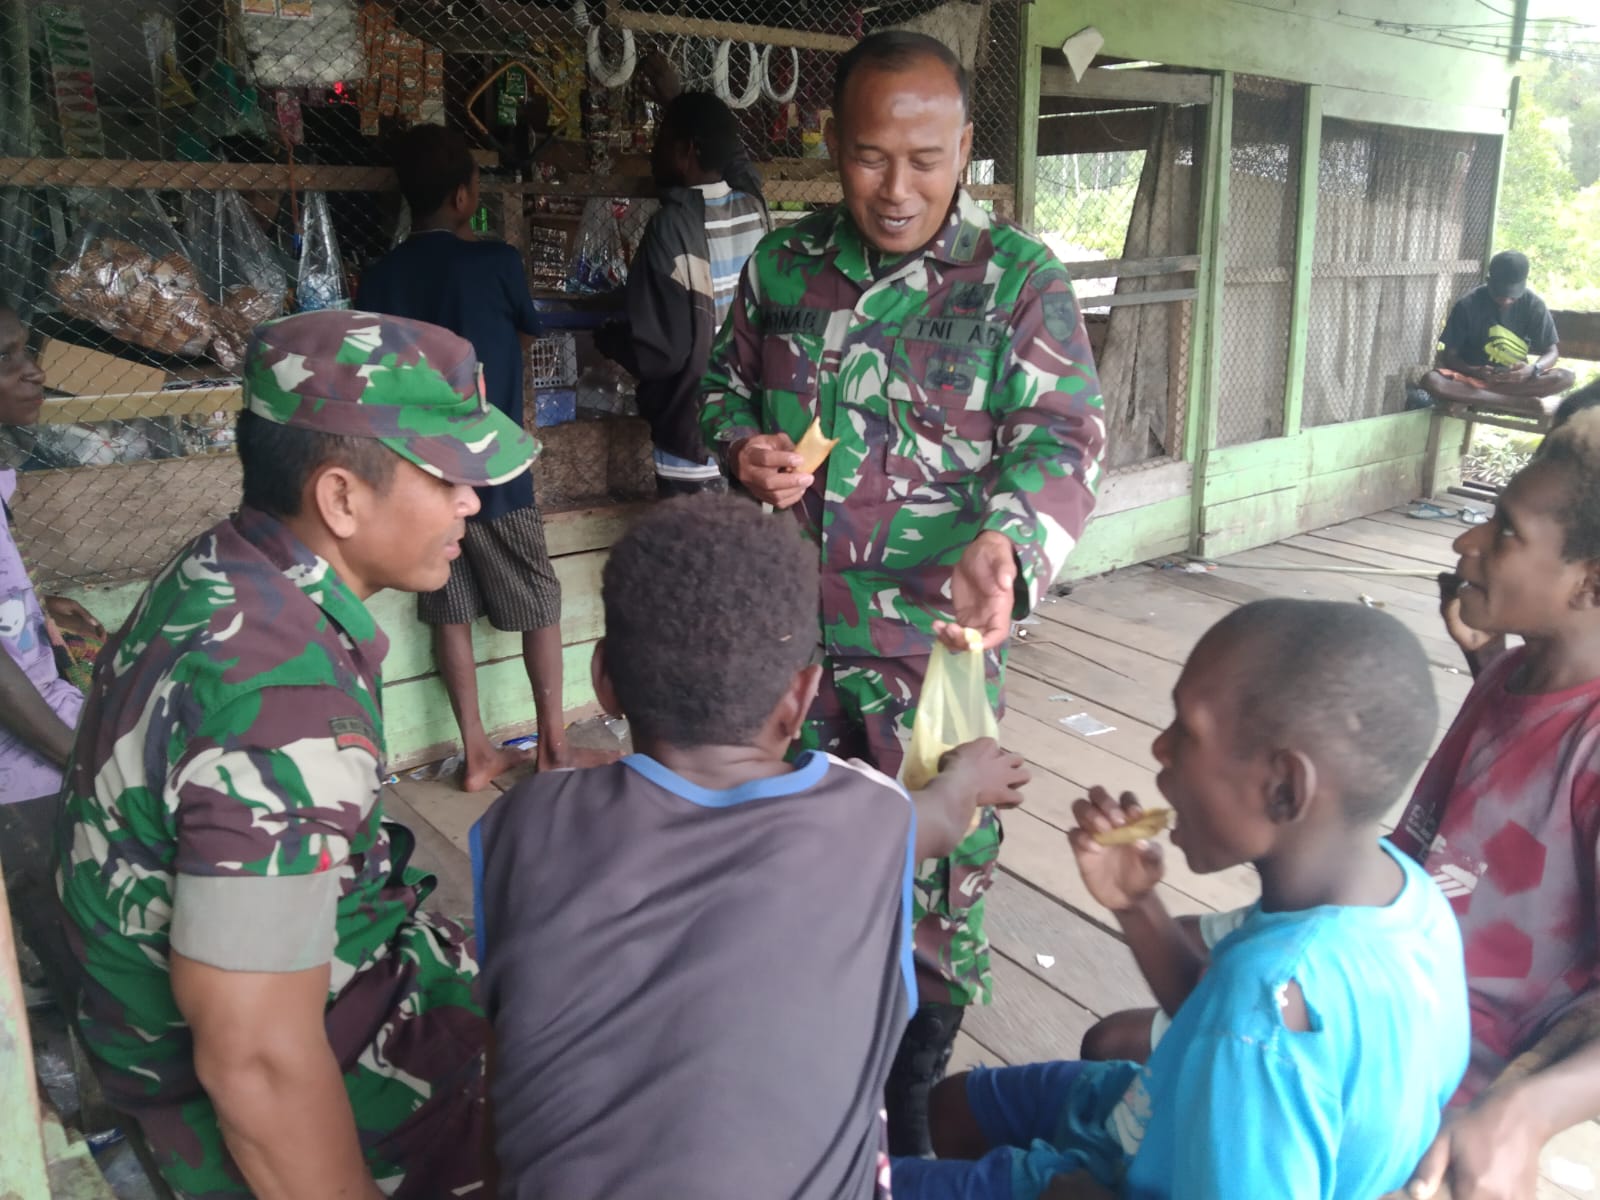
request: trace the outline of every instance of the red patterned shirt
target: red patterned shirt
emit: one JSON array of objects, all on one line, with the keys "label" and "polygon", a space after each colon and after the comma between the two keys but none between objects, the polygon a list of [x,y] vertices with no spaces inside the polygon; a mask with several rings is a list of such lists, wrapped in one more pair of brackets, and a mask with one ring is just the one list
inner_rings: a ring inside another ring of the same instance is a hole
[{"label": "red patterned shirt", "polygon": [[1394,844],[1422,862],[1450,900],[1461,926],[1472,1011],[1473,1051],[1468,1073],[1453,1103],[1469,1101],[1584,993],[1600,984],[1599,901],[1596,882],[1600,825],[1600,679],[1556,694],[1522,695],[1506,690],[1526,656],[1520,648],[1497,659],[1477,682],[1424,773],[1393,837]]}]

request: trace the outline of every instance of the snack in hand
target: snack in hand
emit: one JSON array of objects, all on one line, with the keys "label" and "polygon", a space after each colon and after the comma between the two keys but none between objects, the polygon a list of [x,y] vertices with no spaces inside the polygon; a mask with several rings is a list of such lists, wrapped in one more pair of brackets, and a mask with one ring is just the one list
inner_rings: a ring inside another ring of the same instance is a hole
[{"label": "snack in hand", "polygon": [[795,449],[803,460],[800,473],[813,475],[826,459],[831,451],[838,443],[838,439],[828,439],[821,434],[820,419],[815,417]]},{"label": "snack in hand", "polygon": [[1107,830],[1094,832],[1091,836],[1097,844],[1109,846],[1127,845],[1151,838],[1165,830],[1170,823],[1172,813],[1170,809],[1160,808],[1146,811],[1140,818],[1125,825]]}]

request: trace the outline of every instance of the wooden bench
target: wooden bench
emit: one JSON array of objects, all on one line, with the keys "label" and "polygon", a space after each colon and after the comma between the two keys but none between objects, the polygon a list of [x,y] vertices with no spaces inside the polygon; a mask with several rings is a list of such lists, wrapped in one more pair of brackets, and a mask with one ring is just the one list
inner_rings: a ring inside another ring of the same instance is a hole
[{"label": "wooden bench", "polygon": [[[1549,429],[1549,416],[1541,411],[1536,414],[1489,405],[1435,401],[1427,446],[1423,495],[1430,496],[1436,494],[1437,455],[1441,445],[1443,421],[1448,418],[1465,421],[1465,428],[1460,451],[1463,457],[1470,448],[1474,425],[1485,425],[1520,432],[1541,435]],[[1553,311],[1551,315],[1558,329],[1561,360],[1600,363],[1600,312]]]}]

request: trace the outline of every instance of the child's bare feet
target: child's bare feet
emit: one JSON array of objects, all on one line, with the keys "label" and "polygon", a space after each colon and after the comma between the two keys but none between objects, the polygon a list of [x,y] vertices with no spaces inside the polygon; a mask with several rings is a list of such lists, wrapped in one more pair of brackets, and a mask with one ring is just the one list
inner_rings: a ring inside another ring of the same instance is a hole
[{"label": "child's bare feet", "polygon": [[509,747],[496,747],[486,743],[482,748],[467,750],[461,781],[462,790],[470,793],[484,790],[490,787],[496,778],[528,762],[533,756],[532,752]]},{"label": "child's bare feet", "polygon": [[589,768],[606,765],[619,760],[622,751],[577,747],[566,744],[552,746],[541,738],[537,753],[537,763],[539,771]]}]

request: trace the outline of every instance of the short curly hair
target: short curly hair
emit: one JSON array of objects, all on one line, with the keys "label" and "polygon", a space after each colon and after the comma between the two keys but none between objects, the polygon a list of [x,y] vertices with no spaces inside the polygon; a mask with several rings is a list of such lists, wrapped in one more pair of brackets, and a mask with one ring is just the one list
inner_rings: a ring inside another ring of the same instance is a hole
[{"label": "short curly hair", "polygon": [[1569,494],[1560,518],[1565,531],[1563,557],[1572,562],[1600,559],[1600,411],[1591,406],[1573,409],[1562,424],[1552,427],[1525,471],[1555,468],[1565,473]]},{"label": "short curly hair", "polygon": [[725,495],[700,495],[664,501],[636,523],[613,548],[603,574],[606,668],[622,709],[638,737],[683,747],[748,742],[756,736],[798,671],[810,662],[819,643],[818,552],[789,518],[768,515],[747,498]]},{"label": "short curly hair", "polygon": [[1347,818],[1354,824],[1378,820],[1402,793],[1409,778],[1426,759],[1438,714],[1428,660],[1416,636],[1397,618],[1357,603],[1274,598],[1247,603],[1221,619],[1201,640],[1212,651],[1221,651],[1233,677],[1237,747],[1247,754],[1288,748],[1312,754],[1320,766],[1337,771]]}]

